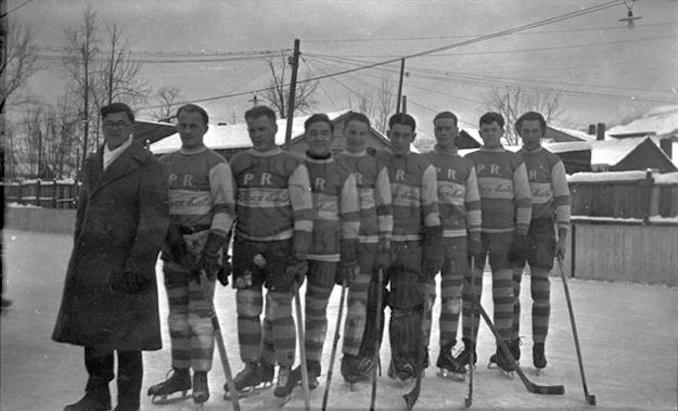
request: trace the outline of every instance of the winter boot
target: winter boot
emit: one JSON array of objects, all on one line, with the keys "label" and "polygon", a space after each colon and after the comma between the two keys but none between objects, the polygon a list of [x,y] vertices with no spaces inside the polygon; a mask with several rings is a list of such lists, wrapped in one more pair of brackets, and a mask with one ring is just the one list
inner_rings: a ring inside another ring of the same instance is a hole
[{"label": "winter boot", "polygon": [[445,378],[456,380],[463,380],[466,371],[464,366],[457,361],[452,354],[452,349],[455,343],[454,341],[450,344],[441,345],[439,356],[435,365],[439,368],[438,376]]},{"label": "winter boot", "polygon": [[462,352],[455,357],[456,361],[463,367],[464,366],[469,365],[470,361],[471,354],[473,354],[473,365],[477,364],[477,356],[475,348],[475,342],[473,342],[467,338],[463,338],[464,348]]},{"label": "winter boot", "polygon": [[547,361],[545,355],[545,347],[544,343],[534,343],[533,348],[533,363],[536,369],[540,370],[546,367]]},{"label": "winter boot", "polygon": [[187,368],[173,368],[168,372],[168,376],[165,381],[149,387],[147,394],[153,397],[151,401],[155,404],[158,403],[158,397],[160,398],[159,402],[167,401],[167,397],[176,392],[182,392],[182,396],[186,398],[186,393],[192,388],[190,370]]},{"label": "winter boot", "polygon": [[193,377],[193,386],[192,395],[194,403],[199,404],[205,403],[209,398],[209,390],[207,376],[207,371],[195,371]]}]

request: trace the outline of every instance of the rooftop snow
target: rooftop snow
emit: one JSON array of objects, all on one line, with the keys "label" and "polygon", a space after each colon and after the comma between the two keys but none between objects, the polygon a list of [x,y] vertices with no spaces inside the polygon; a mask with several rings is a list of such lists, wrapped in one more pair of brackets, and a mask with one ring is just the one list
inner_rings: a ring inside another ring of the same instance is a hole
[{"label": "rooftop snow", "polygon": [[619,135],[624,134],[646,132],[650,133],[663,134],[670,133],[678,130],[678,105],[668,105],[656,107],[640,117],[626,124],[613,127],[608,130],[608,133],[613,135],[615,134]]}]

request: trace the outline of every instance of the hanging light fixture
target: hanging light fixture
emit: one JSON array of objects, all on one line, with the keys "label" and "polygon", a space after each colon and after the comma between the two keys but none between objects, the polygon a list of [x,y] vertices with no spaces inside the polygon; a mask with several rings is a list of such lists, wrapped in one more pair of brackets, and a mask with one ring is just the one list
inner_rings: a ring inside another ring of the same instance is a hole
[{"label": "hanging light fixture", "polygon": [[634,21],[643,18],[639,16],[634,16],[632,9],[635,0],[632,0],[630,4],[625,1],[627,0],[624,0],[624,4],[626,5],[628,11],[627,12],[627,16],[628,17],[617,20],[621,22],[626,22],[629,29],[633,29],[635,27],[635,23]]}]

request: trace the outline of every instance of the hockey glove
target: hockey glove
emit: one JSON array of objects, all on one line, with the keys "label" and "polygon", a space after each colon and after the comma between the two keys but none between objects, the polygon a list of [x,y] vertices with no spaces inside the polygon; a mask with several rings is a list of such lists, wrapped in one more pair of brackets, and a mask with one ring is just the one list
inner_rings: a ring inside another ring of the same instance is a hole
[{"label": "hockey glove", "polygon": [[480,232],[473,232],[468,234],[468,239],[467,248],[468,258],[474,257],[476,261],[480,260],[482,256],[482,248],[481,237]]},{"label": "hockey glove", "polygon": [[391,250],[391,246],[390,241],[386,238],[382,238],[379,242],[376,257],[375,255],[374,269],[377,270],[381,269],[385,271],[389,268],[392,262]]},{"label": "hockey glove", "polygon": [[134,295],[143,292],[148,286],[148,282],[146,278],[140,274],[129,271],[122,272],[115,272],[109,275],[107,279],[108,286],[111,291],[115,293]]},{"label": "hockey glove", "polygon": [[516,235],[514,237],[512,246],[509,252],[509,259],[512,264],[518,266],[523,265],[526,259],[529,249],[529,243],[527,235]]},{"label": "hockey glove", "polygon": [[293,257],[298,260],[306,261],[311,241],[311,233],[307,231],[303,231],[295,230],[293,236]]},{"label": "hockey glove", "polygon": [[335,277],[335,283],[339,285],[343,285],[345,280],[349,284],[351,284],[357,276],[360,270],[359,266],[357,261],[353,261],[345,262],[341,261],[338,265]]},{"label": "hockey glove", "polygon": [[424,276],[430,278],[436,275],[441,270],[443,256],[442,243],[442,226],[432,226],[430,227],[424,227],[423,236],[422,273]]},{"label": "hockey glove", "polygon": [[214,232],[209,232],[206,242],[200,257],[199,264],[200,269],[203,269],[209,281],[214,281],[221,266],[219,259],[219,252],[226,244],[228,239]]},{"label": "hockey glove", "polygon": [[299,286],[303,285],[308,269],[308,264],[307,260],[299,260],[295,258],[291,258],[288,262],[286,269],[287,278],[288,278]]},{"label": "hockey glove", "polygon": [[230,256],[227,254],[223,254],[222,264],[217,274],[217,279],[223,286],[227,286],[229,283],[229,276],[232,272],[232,265],[230,262]]},{"label": "hockey glove", "polygon": [[567,229],[559,228],[558,233],[558,238],[556,244],[556,250],[555,248],[556,255],[559,259],[563,259],[565,257],[567,249]]}]

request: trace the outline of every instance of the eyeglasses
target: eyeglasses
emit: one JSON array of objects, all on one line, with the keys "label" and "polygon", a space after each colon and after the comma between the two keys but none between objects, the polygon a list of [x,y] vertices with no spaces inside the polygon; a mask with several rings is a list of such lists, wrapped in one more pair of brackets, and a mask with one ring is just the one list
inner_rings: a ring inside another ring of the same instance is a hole
[{"label": "eyeglasses", "polygon": [[103,128],[110,129],[119,128],[123,128],[127,127],[131,124],[130,123],[123,121],[119,122],[114,122],[116,123],[110,122],[104,122],[103,124]]}]

